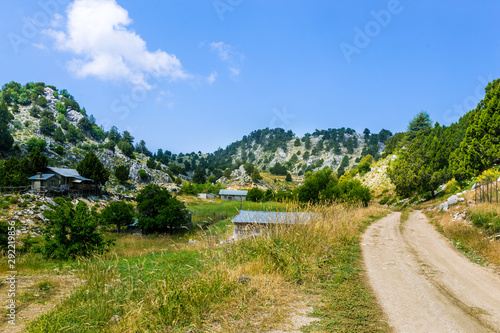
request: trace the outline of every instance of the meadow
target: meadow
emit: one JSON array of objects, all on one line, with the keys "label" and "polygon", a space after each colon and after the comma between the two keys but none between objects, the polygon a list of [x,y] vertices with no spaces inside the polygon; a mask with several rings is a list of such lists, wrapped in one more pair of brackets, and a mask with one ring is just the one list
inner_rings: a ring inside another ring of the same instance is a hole
[{"label": "meadow", "polygon": [[[370,222],[386,214],[383,210],[373,207],[363,208],[334,205],[298,207],[292,204],[270,203],[266,204],[242,203],[242,209],[293,211],[301,210],[319,213],[318,218],[305,225],[277,226],[270,230],[268,235],[230,243],[221,242],[232,236],[231,219],[239,208],[240,202],[208,202],[193,200],[188,207],[199,220],[206,222],[199,227],[181,234],[155,236],[119,235],[111,251],[103,256],[69,261],[44,260],[37,254],[27,253],[20,258],[19,272],[34,278],[44,276],[47,282],[25,290],[24,303],[34,302],[34,297],[27,297],[43,287],[47,296],[57,291],[57,277],[71,274],[79,283],[63,301],[42,315],[29,322],[26,328],[28,332],[190,332],[259,332],[286,327],[292,313],[298,308],[313,307],[310,316],[319,319],[302,329],[307,332],[383,332],[388,331],[388,326],[363,276],[359,242],[361,233]],[[216,214],[228,216],[218,221],[209,220]]]}]

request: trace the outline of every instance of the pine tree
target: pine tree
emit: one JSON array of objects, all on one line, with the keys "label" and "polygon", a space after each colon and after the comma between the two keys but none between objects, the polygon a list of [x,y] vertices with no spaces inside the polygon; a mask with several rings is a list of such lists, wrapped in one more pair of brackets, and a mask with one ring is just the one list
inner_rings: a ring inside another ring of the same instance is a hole
[{"label": "pine tree", "polygon": [[86,155],[84,159],[78,164],[76,169],[80,175],[86,178],[89,178],[93,180],[99,185],[103,185],[108,181],[109,177],[109,171],[105,168],[103,164],[93,152],[94,151],[89,151]]},{"label": "pine tree", "polygon": [[6,102],[2,99],[0,103],[0,151],[6,152],[10,150],[13,144],[14,140],[11,134],[10,134],[8,125],[10,121],[13,117],[11,113],[9,112],[8,107]]}]

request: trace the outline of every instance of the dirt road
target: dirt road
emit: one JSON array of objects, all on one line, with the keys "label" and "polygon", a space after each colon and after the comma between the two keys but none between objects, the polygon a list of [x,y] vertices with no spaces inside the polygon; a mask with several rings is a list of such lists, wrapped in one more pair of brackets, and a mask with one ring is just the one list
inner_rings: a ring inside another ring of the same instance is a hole
[{"label": "dirt road", "polygon": [[394,213],[370,226],[363,236],[362,242],[363,256],[369,281],[377,296],[378,300],[388,317],[390,326],[397,332],[500,332],[500,275],[492,270],[473,263],[455,249],[446,238],[437,232],[421,212],[413,212],[408,221],[400,224],[400,213]]}]

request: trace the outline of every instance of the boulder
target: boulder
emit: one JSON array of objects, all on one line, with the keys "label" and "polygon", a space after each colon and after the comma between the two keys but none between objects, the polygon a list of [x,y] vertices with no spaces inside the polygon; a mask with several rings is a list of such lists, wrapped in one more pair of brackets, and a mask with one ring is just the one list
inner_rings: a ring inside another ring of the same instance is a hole
[{"label": "boulder", "polygon": [[80,113],[74,110],[69,110],[71,111],[68,111],[66,116],[67,120],[75,124],[77,124],[84,116]]}]

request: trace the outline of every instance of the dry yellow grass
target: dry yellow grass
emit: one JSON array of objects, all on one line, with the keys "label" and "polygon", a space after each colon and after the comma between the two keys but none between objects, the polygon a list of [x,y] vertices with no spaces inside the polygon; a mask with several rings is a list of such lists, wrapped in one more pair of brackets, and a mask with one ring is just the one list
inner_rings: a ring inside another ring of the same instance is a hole
[{"label": "dry yellow grass", "polygon": [[[473,256],[478,255],[493,264],[500,265],[500,241],[496,240],[492,237],[488,236],[485,232],[478,228],[473,226],[469,220],[458,217],[454,217],[448,212],[439,215],[439,224],[445,236],[452,240],[455,245],[466,253]],[[470,209],[479,210],[496,210],[500,214],[500,207],[492,204],[479,204]],[[454,215],[460,212],[459,208],[457,207],[450,212]]]}]

